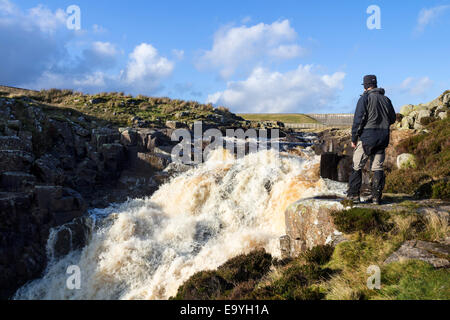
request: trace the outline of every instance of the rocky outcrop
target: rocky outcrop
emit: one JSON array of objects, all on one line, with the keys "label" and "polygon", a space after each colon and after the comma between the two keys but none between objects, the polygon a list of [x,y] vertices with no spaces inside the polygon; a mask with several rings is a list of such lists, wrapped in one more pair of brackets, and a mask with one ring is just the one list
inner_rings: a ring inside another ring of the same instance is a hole
[{"label": "rocky outcrop", "polygon": [[67,116],[47,114],[40,105],[27,98],[0,98],[0,299],[8,298],[19,287],[28,281],[40,276],[47,263],[46,246],[51,229],[61,227],[54,238],[55,256],[67,253],[70,248],[82,246],[84,238],[80,221],[85,214],[88,207],[103,207],[112,202],[125,201],[127,197],[140,197],[149,195],[157,189],[159,180],[153,177],[171,162],[168,152],[172,146],[168,129],[150,129],[128,128],[118,129],[111,126],[100,126],[94,119],[81,116],[75,119],[68,111]]},{"label": "rocky outcrop", "polygon": [[[46,245],[50,229],[57,226],[62,225],[84,215],[86,208],[86,204],[81,195],[72,189],[59,186],[37,186],[33,188],[23,188],[21,192],[0,192],[0,300],[10,297],[15,290],[33,278],[39,277],[46,265]],[[20,181],[21,175],[15,175],[13,186],[17,187],[16,181]],[[11,175],[7,174],[7,179],[11,179]],[[30,175],[26,175],[27,180]]]},{"label": "rocky outcrop", "polygon": [[429,263],[437,268],[450,267],[450,245],[446,244],[427,242],[425,241],[411,240],[405,242],[400,248],[385,260],[384,264],[389,264],[395,262],[400,262],[410,260],[420,260]]},{"label": "rocky outcrop", "polygon": [[401,108],[400,113],[402,117],[400,121],[396,125],[397,128],[406,130],[411,129],[422,130],[428,124],[436,120],[443,119],[447,118],[450,107],[450,91],[445,91],[441,96],[434,100],[428,103],[416,105],[406,105]]},{"label": "rocky outcrop", "polygon": [[332,244],[334,245],[344,240],[343,236],[335,227],[331,216],[331,212],[344,208],[340,203],[341,199],[334,197],[319,197],[317,198],[307,199],[301,200],[290,205],[285,213],[286,235],[280,239],[280,245],[283,257],[291,256],[295,257],[307,250],[319,245]]}]

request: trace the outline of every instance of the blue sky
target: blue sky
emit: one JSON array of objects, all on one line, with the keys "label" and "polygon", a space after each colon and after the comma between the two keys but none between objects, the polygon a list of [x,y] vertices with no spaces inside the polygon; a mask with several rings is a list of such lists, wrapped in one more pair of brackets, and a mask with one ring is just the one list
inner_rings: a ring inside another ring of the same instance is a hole
[{"label": "blue sky", "polygon": [[[141,1],[72,0],[68,1],[0,0],[0,83],[37,89],[54,87],[69,88],[86,92],[118,91],[208,102],[229,107],[233,112],[353,112],[357,100],[362,90],[361,81],[363,74],[376,74],[379,78],[379,85],[385,88],[398,110],[403,104],[425,102],[433,99],[450,87],[450,1],[376,1],[285,1],[243,0]],[[67,17],[66,8],[76,4],[81,10],[81,31],[69,30],[66,25]],[[366,22],[370,15],[366,11],[370,5],[378,5],[381,13],[381,29],[368,30]]]}]

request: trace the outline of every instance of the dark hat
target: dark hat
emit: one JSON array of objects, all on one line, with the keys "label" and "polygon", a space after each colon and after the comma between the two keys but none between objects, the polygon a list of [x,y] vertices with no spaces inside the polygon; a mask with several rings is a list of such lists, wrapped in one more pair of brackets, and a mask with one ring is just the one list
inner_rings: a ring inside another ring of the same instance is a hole
[{"label": "dark hat", "polygon": [[377,77],[374,75],[366,75],[365,77],[364,75],[363,84],[365,89],[372,88],[370,87],[376,88],[377,86]]}]

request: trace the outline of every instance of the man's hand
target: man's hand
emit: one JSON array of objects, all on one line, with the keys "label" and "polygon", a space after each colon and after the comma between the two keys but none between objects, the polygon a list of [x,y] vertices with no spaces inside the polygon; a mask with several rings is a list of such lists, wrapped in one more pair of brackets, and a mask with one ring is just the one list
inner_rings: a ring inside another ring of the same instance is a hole
[{"label": "man's hand", "polygon": [[352,144],[351,144],[353,149],[356,149],[357,146],[356,143],[352,142]]}]

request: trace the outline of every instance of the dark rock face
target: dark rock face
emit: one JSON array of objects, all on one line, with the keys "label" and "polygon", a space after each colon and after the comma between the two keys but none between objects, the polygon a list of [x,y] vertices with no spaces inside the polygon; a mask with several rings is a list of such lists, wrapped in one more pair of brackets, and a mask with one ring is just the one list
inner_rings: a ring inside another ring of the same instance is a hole
[{"label": "dark rock face", "polygon": [[321,155],[321,177],[341,182],[348,182],[352,169],[352,160],[353,150],[351,146],[351,136],[349,131],[338,130],[334,130],[326,130],[319,135],[319,142],[314,147],[316,154]]},{"label": "dark rock face", "polygon": [[[54,257],[60,257],[75,249],[79,249],[84,245],[88,233],[84,219],[88,207],[106,207],[112,202],[125,201],[127,197],[140,197],[149,195],[155,191],[162,180],[153,178],[172,161],[163,150],[171,151],[172,145],[168,130],[144,129],[115,129],[107,127],[98,127],[96,123],[82,118],[75,123],[69,119],[53,119],[28,100],[1,98],[0,105],[0,299],[7,299],[20,287],[27,282],[40,276],[47,264],[46,245],[48,241],[53,241]],[[49,240],[49,236],[52,229],[57,233]]]}]

